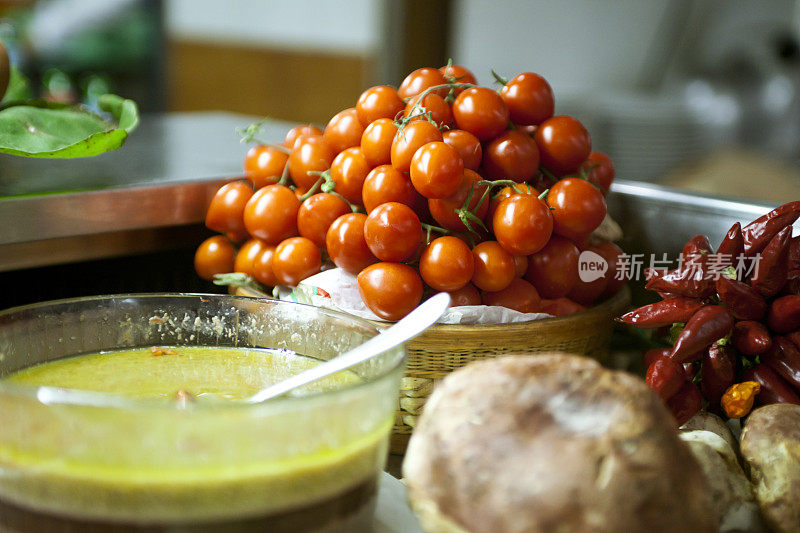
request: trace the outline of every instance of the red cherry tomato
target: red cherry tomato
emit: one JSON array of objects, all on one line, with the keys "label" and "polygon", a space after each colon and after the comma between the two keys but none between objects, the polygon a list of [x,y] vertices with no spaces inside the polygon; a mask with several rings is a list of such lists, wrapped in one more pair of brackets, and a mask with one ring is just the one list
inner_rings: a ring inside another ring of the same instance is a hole
[{"label": "red cherry tomato", "polygon": [[412,159],[410,169],[410,177],[415,189],[426,198],[446,198],[455,192],[461,182],[464,170],[463,163],[457,150],[451,146],[441,141],[426,143],[417,150]]},{"label": "red cherry tomato", "polygon": [[474,262],[475,268],[472,279],[472,283],[481,290],[495,292],[507,288],[515,276],[516,269],[513,256],[495,241],[485,241],[476,245],[473,249]]},{"label": "red cherry tomato", "polygon": [[497,136],[507,128],[509,120],[509,112],[502,98],[493,90],[483,87],[467,88],[457,96],[453,104],[452,109],[455,122],[458,128],[470,132],[482,141],[490,140]]},{"label": "red cherry tomato", "polygon": [[554,299],[566,296],[570,292],[577,282],[579,277],[578,260],[580,253],[577,247],[567,239],[554,234],[543,249],[529,257],[528,267],[525,278],[535,286],[542,297],[549,299]]},{"label": "red cherry tomato", "polygon": [[[477,85],[477,79],[471,71],[460,65],[451,65],[453,64],[444,66],[439,68],[448,83],[470,84]],[[453,94],[457,95],[465,89],[463,88],[456,88]]]},{"label": "red cherry tomato", "polygon": [[509,179],[519,183],[524,183],[536,175],[539,165],[539,153],[535,142],[525,134],[515,130],[510,130],[503,133],[488,144],[483,155],[483,163],[486,176],[495,179]]},{"label": "red cherry tomato", "polygon": [[364,228],[367,216],[361,213],[348,213],[337,218],[330,227],[326,236],[326,249],[329,256],[336,266],[354,275],[369,265],[379,261],[372,253],[367,245],[364,235]]},{"label": "red cherry tomato", "polygon": [[451,299],[450,307],[466,306],[481,305],[482,302],[480,292],[470,283],[468,283],[460,289],[453,291],[447,291]]},{"label": "red cherry tomato", "polygon": [[284,168],[288,160],[288,154],[271,146],[257,145],[250,148],[245,156],[244,165],[244,175],[256,190],[266,185],[277,183],[283,174]]},{"label": "red cherry tomato", "polygon": [[225,235],[231,242],[235,243],[239,243],[246,240],[250,238],[249,234],[244,227],[241,231],[235,232],[226,232]]},{"label": "red cherry tomato", "polygon": [[383,85],[384,86],[374,86],[364,91],[359,97],[356,106],[356,110],[358,118],[362,126],[366,127],[374,121],[383,118],[392,120],[403,110],[405,106],[396,89],[392,87]]},{"label": "red cherry tomato", "polygon": [[[584,281],[579,277],[575,285],[566,296],[570,299],[584,306],[590,306],[604,293],[608,284],[608,278],[604,276],[589,282]],[[595,252],[602,256],[599,250],[593,247],[588,247],[587,250]]]},{"label": "red cherry tomato", "polygon": [[607,209],[605,200],[601,192],[596,186],[585,180],[577,178],[566,178],[558,181],[549,191],[547,195],[547,205],[552,208],[553,228],[555,233],[572,238],[589,234],[597,228],[605,217]]},{"label": "red cherry tomato", "polygon": [[377,263],[367,267],[358,274],[357,281],[360,295],[365,304],[378,316],[386,320],[395,321],[402,318],[419,305],[422,297],[423,289],[422,281],[417,271],[406,265],[398,263]]},{"label": "red cherry tomato", "polygon": [[520,278],[524,277],[527,271],[529,263],[529,258],[525,255],[514,255],[515,269],[515,276]]},{"label": "red cherry tomato", "polygon": [[391,148],[391,165],[401,172],[410,172],[411,161],[416,151],[424,145],[430,142],[442,141],[442,134],[436,126],[426,121],[418,121],[406,125],[402,130],[398,130],[393,140]]},{"label": "red cherry tomato", "polygon": [[374,167],[380,165],[391,163],[391,146],[398,128],[396,124],[390,119],[378,119],[370,124],[366,127],[362,136],[360,145],[364,156],[370,166]]},{"label": "red cherry tomato", "polygon": [[500,306],[516,310],[523,313],[532,313],[539,312],[541,307],[541,298],[535,287],[531,283],[519,278],[514,278],[506,288],[499,291],[491,292],[485,291],[482,295],[482,304],[492,306]]},{"label": "red cherry tomato", "polygon": [[243,218],[245,207],[253,195],[253,189],[249,183],[241,181],[235,181],[222,186],[211,200],[206,214],[205,223],[208,228],[221,233],[239,233],[245,229]]},{"label": "red cherry tomato", "polygon": [[309,239],[302,237],[292,237],[283,241],[276,246],[272,261],[273,272],[281,284],[295,286],[301,281],[319,272],[321,267],[321,254],[319,248]]},{"label": "red cherry tomato", "polygon": [[517,194],[524,194],[537,196],[540,194],[534,187],[529,184],[518,184],[513,187],[507,186],[495,194],[490,202],[488,211],[486,217],[487,227],[492,231],[492,220],[497,208],[502,201]]},{"label": "red cherry tomato", "polygon": [[554,98],[552,89],[544,78],[534,73],[526,72],[517,75],[504,85],[500,93],[509,110],[511,122],[522,125],[538,125],[553,116],[554,108]]},{"label": "red cherry tomato", "polygon": [[360,204],[362,200],[362,186],[371,168],[364,155],[360,147],[352,147],[344,150],[338,154],[331,165],[330,171],[330,175],[335,184],[335,191],[354,204]]},{"label": "red cherry tomato", "polygon": [[362,202],[368,214],[380,205],[389,202],[398,202],[414,208],[417,200],[417,193],[408,177],[389,165],[381,165],[371,170],[364,182],[362,189]]},{"label": "red cherry tomato", "polygon": [[289,159],[289,170],[291,178],[297,187],[308,191],[317,181],[320,177],[312,172],[322,172],[329,169],[335,155],[330,145],[321,136],[299,137],[290,152]]},{"label": "red cherry tomato", "polygon": [[450,236],[444,236],[433,240],[426,248],[420,259],[419,266],[420,273],[424,281],[432,288],[439,291],[455,291],[469,283],[474,272],[474,258],[468,245],[458,238]]},{"label": "red cherry tomato", "polygon": [[620,262],[620,256],[624,254],[621,248],[612,242],[605,241],[594,245],[591,249],[602,256],[608,262],[608,269],[604,275],[607,281],[607,285],[601,296],[606,297],[616,294],[626,283],[625,276],[618,276],[618,271],[621,267]]},{"label": "red cherry tomato", "polygon": [[467,131],[454,129],[456,130],[448,130],[443,133],[443,141],[457,150],[462,159],[465,169],[476,170],[481,165],[482,157],[482,148],[479,140],[473,135]]},{"label": "red cherry tomato", "polygon": [[295,145],[297,140],[301,137],[306,136],[319,136],[323,135],[323,130],[315,126],[308,124],[295,126],[288,131],[282,145],[291,150]]},{"label": "red cherry tomato", "polygon": [[577,313],[585,310],[587,308],[567,298],[563,297],[564,298],[551,299],[542,299],[541,304],[541,312],[556,316],[554,317],[564,316]]},{"label": "red cherry tomato", "polygon": [[[428,67],[424,67],[411,72],[403,81],[398,89],[398,93],[401,99],[407,99],[415,96],[421,93],[428,88],[440,85],[446,84],[445,78],[440,70]],[[447,88],[434,91],[443,97],[447,95]]]},{"label": "red cherry tomato", "polygon": [[408,259],[418,250],[422,237],[422,229],[419,219],[414,211],[406,205],[395,202],[390,202],[374,208],[367,217],[364,227],[364,237],[371,252],[381,261],[400,262]]},{"label": "red cherry tomato", "polygon": [[254,264],[255,260],[262,252],[266,245],[264,242],[257,239],[250,239],[241,246],[236,254],[234,264],[233,272],[243,273],[251,277],[254,277]]},{"label": "red cherry tomato", "polygon": [[194,258],[194,266],[197,273],[201,278],[209,281],[213,280],[215,274],[219,274],[232,272],[234,267],[235,250],[231,242],[227,240],[224,236],[218,235],[209,238],[202,242],[197,249]]},{"label": "red cherry tomato", "polygon": [[334,115],[328,123],[323,133],[323,137],[335,154],[347,148],[359,146],[364,129],[364,127],[359,119],[355,108],[348,108]]},{"label": "red cherry tomato", "polygon": [[410,99],[403,112],[405,117],[416,117],[411,120],[428,120],[423,114],[428,114],[429,117],[439,128],[451,126],[453,120],[450,106],[442,96],[433,92],[426,95],[422,104],[418,106],[421,94]]},{"label": "red cherry tomato", "polygon": [[588,131],[580,122],[571,116],[559,115],[550,118],[540,124],[534,136],[535,141],[539,149],[541,164],[557,176],[561,176],[575,172],[583,161],[587,159],[591,151],[591,141]]},{"label": "red cherry tomato", "polygon": [[275,275],[272,266],[272,260],[274,256],[275,246],[262,245],[261,253],[254,259],[253,266],[253,277],[259,282],[268,286],[273,287],[279,284],[279,281]]},{"label": "red cherry tomato", "polygon": [[307,198],[301,205],[298,212],[297,221],[298,230],[301,236],[306,237],[320,247],[325,247],[326,235],[331,224],[340,216],[351,212],[350,206],[338,196],[328,193],[318,193]]},{"label": "red cherry tomato", "polygon": [[297,215],[300,205],[298,198],[291,189],[280,185],[268,185],[258,190],[247,203],[244,212],[244,223],[247,230],[252,236],[262,240],[269,244],[275,244],[297,233]]},{"label": "red cherry tomato", "polygon": [[537,252],[545,246],[550,238],[553,230],[553,220],[546,203],[535,196],[524,194],[517,194],[500,202],[493,216],[492,225],[496,239],[503,247],[511,253],[519,255],[529,255]]},{"label": "red cherry tomato", "polygon": [[[461,209],[470,193],[472,194],[468,207],[478,219],[484,220],[489,207],[489,200],[483,196],[487,186],[479,183],[482,179],[477,173],[468,169],[464,169],[459,185],[454,193],[444,199],[428,199],[428,206],[430,213],[438,224],[446,229],[453,231],[467,231],[468,229],[456,212]],[[473,229],[477,229],[479,225],[475,221],[470,221],[470,225]],[[483,197],[482,203],[478,205]]]},{"label": "red cherry tomato", "polygon": [[604,194],[608,193],[615,176],[615,169],[611,158],[604,153],[595,151],[590,153],[589,157],[580,165],[580,169],[586,172],[586,178],[591,182],[600,187]]}]

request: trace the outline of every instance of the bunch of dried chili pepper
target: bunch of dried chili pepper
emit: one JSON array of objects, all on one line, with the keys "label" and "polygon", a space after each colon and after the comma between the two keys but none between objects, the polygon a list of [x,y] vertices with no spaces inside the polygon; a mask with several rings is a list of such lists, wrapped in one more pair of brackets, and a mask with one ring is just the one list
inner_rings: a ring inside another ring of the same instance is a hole
[{"label": "bunch of dried chili pepper", "polygon": [[753,406],[774,403],[800,403],[800,236],[792,238],[792,225],[800,216],[800,200],[782,205],[743,227],[739,223],[733,224],[714,253],[706,235],[691,237],[683,247],[681,264],[674,270],[648,270],[646,288],[658,293],[662,300],[636,309],[618,318],[620,322],[638,327],[672,331],[671,346],[645,352],[646,382],[662,399],[681,425],[705,405],[711,411],[733,418],[745,416]]}]

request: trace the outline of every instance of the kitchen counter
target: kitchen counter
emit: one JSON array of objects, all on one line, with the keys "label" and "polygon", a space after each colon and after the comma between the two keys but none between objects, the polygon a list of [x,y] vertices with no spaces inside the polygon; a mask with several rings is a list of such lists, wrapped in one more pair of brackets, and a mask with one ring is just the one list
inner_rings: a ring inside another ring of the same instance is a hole
[{"label": "kitchen counter", "polygon": [[[242,163],[246,147],[240,143],[235,128],[244,127],[256,119],[249,116],[217,112],[143,115],[139,127],[119,150],[93,158],[62,160],[32,159],[0,155],[0,271],[4,271],[152,251],[196,237],[207,203],[222,183],[241,175]],[[274,121],[265,126],[262,139],[281,141],[290,124]]]}]

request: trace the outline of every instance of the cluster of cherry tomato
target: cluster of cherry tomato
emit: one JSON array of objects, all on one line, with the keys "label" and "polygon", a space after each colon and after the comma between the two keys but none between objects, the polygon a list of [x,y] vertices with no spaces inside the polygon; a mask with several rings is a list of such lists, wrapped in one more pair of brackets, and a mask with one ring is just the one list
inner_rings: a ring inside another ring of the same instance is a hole
[{"label": "cluster of cherry tomato", "polygon": [[[524,312],[573,313],[618,290],[623,283],[613,278],[620,249],[611,242],[590,243],[590,235],[606,217],[605,196],[614,177],[613,163],[604,153],[592,152],[589,134],[580,122],[571,116],[554,116],[554,94],[544,77],[527,72],[499,82],[500,90],[478,86],[474,75],[464,67],[450,64],[440,68],[421,68],[410,73],[398,88],[377,85],[362,92],[355,105],[334,115],[323,130],[309,124],[291,128],[282,144],[261,143],[248,150],[244,163],[245,180],[225,184],[210,202],[205,225],[220,234],[202,242],[195,256],[196,271],[206,280],[224,272],[241,272],[266,285],[295,285],[331,263],[357,276],[363,302],[380,317],[396,321],[417,306],[428,291],[448,291],[455,305],[501,305]],[[588,284],[579,279],[578,254],[588,247],[605,258],[611,266],[605,276]]]}]

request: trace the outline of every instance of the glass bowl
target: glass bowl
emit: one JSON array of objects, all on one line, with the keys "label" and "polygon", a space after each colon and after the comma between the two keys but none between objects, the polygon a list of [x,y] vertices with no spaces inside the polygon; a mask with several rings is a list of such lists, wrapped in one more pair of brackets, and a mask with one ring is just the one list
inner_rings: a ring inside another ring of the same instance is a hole
[{"label": "glass bowl", "polygon": [[[401,346],[355,368],[360,382],[337,389],[279,398],[262,404],[219,402],[186,404],[123,397],[105,393],[19,385],[0,380],[0,530],[29,531],[119,531],[147,527],[147,531],[350,530],[367,529],[371,522],[378,477],[385,461],[405,355]],[[295,303],[220,295],[146,294],[94,297],[49,302],[0,311],[0,378],[35,364],[81,354],[149,346],[211,346],[286,349],[325,361],[379,333],[372,324],[351,316]]]}]

